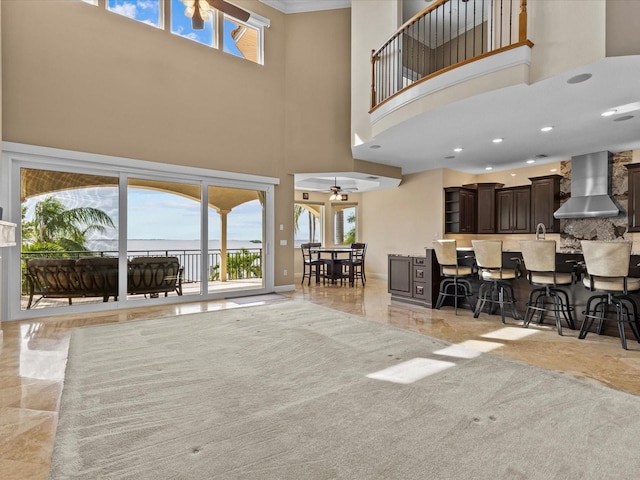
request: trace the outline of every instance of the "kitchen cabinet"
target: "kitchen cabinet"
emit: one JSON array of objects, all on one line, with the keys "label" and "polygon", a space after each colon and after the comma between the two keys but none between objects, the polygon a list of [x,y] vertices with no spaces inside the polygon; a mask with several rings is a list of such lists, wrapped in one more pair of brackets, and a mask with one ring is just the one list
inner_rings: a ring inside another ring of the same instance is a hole
[{"label": "kitchen cabinet", "polygon": [[475,204],[476,192],[471,189],[460,187],[449,187],[444,189],[445,197],[445,233],[475,233],[476,228],[475,223]]},{"label": "kitchen cabinet", "polygon": [[441,279],[439,269],[433,249],[426,249],[426,256],[415,256],[391,254],[388,257],[388,291],[391,295],[391,300],[415,304],[433,308],[437,299],[439,284]]},{"label": "kitchen cabinet", "polygon": [[546,233],[559,233],[560,229],[560,223],[559,219],[554,218],[553,214],[560,206],[560,185],[561,175],[547,175],[549,176],[533,177],[528,179],[531,181],[531,227],[533,231],[540,222],[545,225]]},{"label": "kitchen cabinet", "polygon": [[478,183],[476,197],[476,233],[481,234],[488,234],[496,232],[496,190],[501,188],[505,185],[501,183]]},{"label": "kitchen cabinet", "polygon": [[628,205],[627,209],[628,217],[628,226],[629,232],[640,232],[640,164],[635,163],[625,165],[628,171]]},{"label": "kitchen cabinet", "polygon": [[520,186],[497,190],[496,195],[497,221],[497,233],[531,233],[531,214],[530,210],[531,200],[531,186]]}]

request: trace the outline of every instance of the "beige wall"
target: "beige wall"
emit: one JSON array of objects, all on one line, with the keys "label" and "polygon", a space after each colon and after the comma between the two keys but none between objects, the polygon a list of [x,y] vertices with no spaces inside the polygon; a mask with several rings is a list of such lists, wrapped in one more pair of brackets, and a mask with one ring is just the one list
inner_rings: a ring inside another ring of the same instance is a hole
[{"label": "beige wall", "polygon": [[534,44],[531,54],[531,83],[592,63],[605,57],[605,13],[606,0],[534,0],[527,2],[528,20],[528,37]]},{"label": "beige wall", "polygon": [[349,141],[350,121],[350,92],[348,88],[350,81],[350,8],[308,13],[286,15],[285,56],[285,91],[284,102],[286,115],[285,128],[285,156],[289,173],[301,173],[323,171],[351,171],[353,163]]},{"label": "beige wall", "polygon": [[606,5],[606,56],[636,55],[640,54],[640,10],[640,3],[636,0],[607,0]]},{"label": "beige wall", "polygon": [[[351,161],[349,139],[350,13],[348,9],[288,16],[254,0],[240,0],[234,2],[270,19],[272,28],[265,30],[265,66],[260,66],[79,1],[2,1],[2,57],[4,101],[1,108],[5,123],[2,140],[7,141],[173,164],[276,177],[282,182],[275,188],[275,225],[284,224],[283,232],[276,228],[275,285],[292,284],[292,276],[284,276],[285,269],[293,273],[293,173],[299,168],[319,170],[336,167]],[[286,247],[278,245],[281,239],[289,240]]]},{"label": "beige wall", "polygon": [[383,44],[400,25],[401,16],[399,12],[400,5],[397,0],[359,0],[351,2],[351,29],[352,33],[351,56],[351,145],[356,145],[371,140],[372,134],[368,112],[371,106],[371,64],[370,59],[372,50],[380,48]]},{"label": "beige wall", "polygon": [[443,230],[443,170],[434,170],[404,176],[399,188],[365,193],[362,200],[362,241],[368,243],[366,262],[367,273],[376,276],[387,276],[387,255],[391,253],[410,254],[423,254],[425,246],[430,245],[431,241],[441,237]]}]

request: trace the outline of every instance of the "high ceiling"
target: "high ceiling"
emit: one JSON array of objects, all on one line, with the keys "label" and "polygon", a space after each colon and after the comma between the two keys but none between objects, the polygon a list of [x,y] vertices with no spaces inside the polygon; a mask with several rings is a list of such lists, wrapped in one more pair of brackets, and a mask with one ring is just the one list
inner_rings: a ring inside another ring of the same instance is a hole
[{"label": "high ceiling", "polygon": [[[472,173],[486,173],[486,169],[505,170],[526,167],[531,160],[538,164],[567,160],[576,155],[607,150],[616,152],[640,148],[640,56],[607,58],[590,65],[528,85],[523,84],[494,91],[449,104],[419,115],[378,135],[375,139],[353,149],[355,158],[401,167],[405,174],[445,167]],[[591,78],[581,83],[567,83],[570,79],[583,74],[591,74]],[[616,114],[604,118],[601,113],[616,108]],[[554,129],[546,133],[540,130],[547,125]],[[497,138],[505,139],[499,145],[491,141]],[[463,148],[460,153],[453,152],[456,147]]]},{"label": "high ceiling", "polygon": [[[616,152],[640,148],[640,68],[640,56],[607,58],[590,65],[528,85],[524,84],[501,89],[449,104],[418,115],[403,123],[385,131],[372,140],[353,148],[354,158],[400,167],[405,174],[446,167],[475,174],[486,173],[487,169],[506,170],[527,167],[532,161],[538,165],[570,159],[574,155],[606,150]],[[350,6],[350,0],[260,0],[286,13]],[[430,0],[403,0],[404,21],[430,4]],[[590,73],[590,79],[580,83],[568,83],[574,76]],[[311,176],[333,185],[332,174],[317,174]],[[606,118],[600,114],[611,109],[617,109],[617,113]],[[554,129],[545,133],[539,129],[551,125]],[[350,183],[347,175],[340,177],[343,183]],[[499,145],[491,141],[496,138],[504,139]],[[365,184],[359,191],[371,190]],[[306,179],[297,175],[296,182]],[[455,153],[457,147],[464,149]]]}]

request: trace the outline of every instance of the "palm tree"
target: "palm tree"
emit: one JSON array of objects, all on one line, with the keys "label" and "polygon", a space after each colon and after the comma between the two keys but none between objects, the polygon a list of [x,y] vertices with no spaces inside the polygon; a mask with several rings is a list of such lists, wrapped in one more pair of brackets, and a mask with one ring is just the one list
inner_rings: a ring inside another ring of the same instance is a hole
[{"label": "palm tree", "polygon": [[309,241],[315,241],[316,235],[316,218],[314,214],[311,209],[305,208],[299,204],[294,204],[294,234],[297,234],[299,230],[299,221],[303,211],[306,210],[308,214],[309,232]]},{"label": "palm tree", "polygon": [[[22,223],[23,250],[34,251],[40,250],[75,251],[87,250],[86,243],[89,234],[95,232],[102,233],[106,231],[107,227],[115,228],[115,224],[109,215],[100,209],[89,207],[68,208],[59,200],[51,196],[39,202],[35,206],[33,220]],[[23,208],[23,220],[25,215],[25,209]]]}]

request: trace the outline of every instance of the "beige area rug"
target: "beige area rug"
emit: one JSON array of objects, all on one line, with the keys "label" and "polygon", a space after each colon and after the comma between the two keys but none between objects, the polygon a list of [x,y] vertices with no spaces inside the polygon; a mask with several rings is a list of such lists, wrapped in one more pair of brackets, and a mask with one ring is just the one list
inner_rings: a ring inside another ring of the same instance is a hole
[{"label": "beige area rug", "polygon": [[395,479],[636,479],[639,471],[640,397],[487,354],[469,358],[458,357],[471,354],[431,338],[303,302],[287,301],[276,304],[77,329],[72,336],[50,479],[252,479],[346,479],[350,480]]}]

